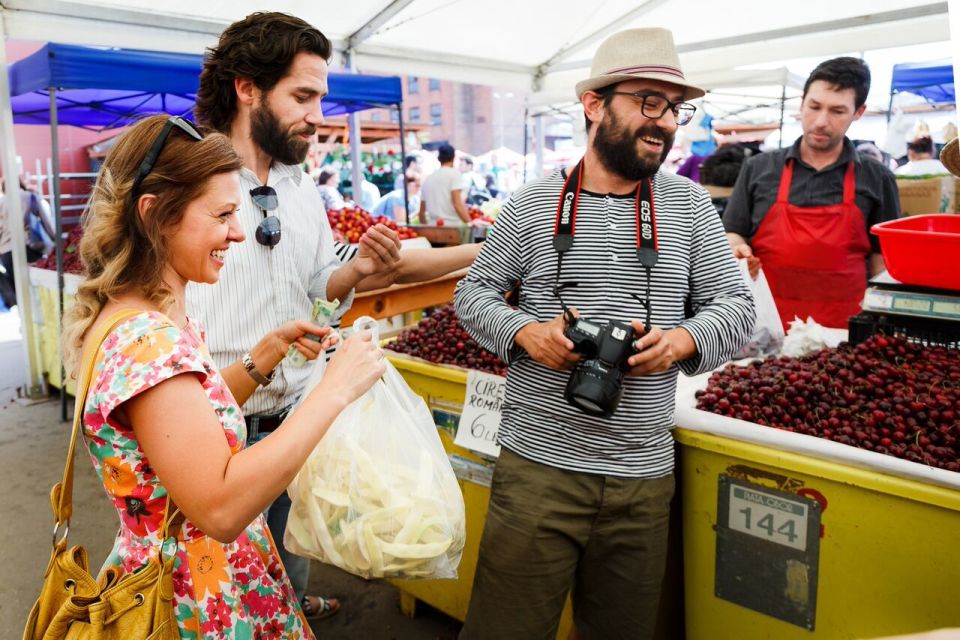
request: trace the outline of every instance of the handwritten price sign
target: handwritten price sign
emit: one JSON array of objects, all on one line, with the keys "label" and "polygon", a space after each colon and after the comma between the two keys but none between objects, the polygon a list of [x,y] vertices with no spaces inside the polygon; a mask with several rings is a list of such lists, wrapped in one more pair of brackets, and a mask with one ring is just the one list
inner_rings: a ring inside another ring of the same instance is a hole
[{"label": "handwritten price sign", "polygon": [[506,378],[476,371],[469,371],[467,379],[466,392],[463,411],[460,418],[454,444],[490,456],[499,457],[500,446],[496,443],[505,391]]}]

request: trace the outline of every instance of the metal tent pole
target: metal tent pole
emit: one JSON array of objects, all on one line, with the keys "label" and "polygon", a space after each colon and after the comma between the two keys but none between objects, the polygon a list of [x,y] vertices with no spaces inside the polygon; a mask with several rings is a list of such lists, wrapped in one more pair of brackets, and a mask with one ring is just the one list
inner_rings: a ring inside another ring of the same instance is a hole
[{"label": "metal tent pole", "polygon": [[[8,226],[11,237],[14,271],[14,279],[24,345],[24,357],[27,376],[24,382],[24,395],[31,400],[38,400],[44,397],[45,391],[42,376],[42,369],[36,349],[37,331],[33,318],[33,304],[26,259],[25,234],[21,224],[12,224]],[[7,214],[10,220],[22,220],[23,214],[20,196],[12,107],[5,45],[6,33],[4,12],[0,9],[0,67],[3,71],[0,75],[0,141],[2,139],[4,176],[6,190]]]},{"label": "metal tent pole", "polygon": [[529,129],[529,107],[525,105],[524,114],[524,120],[523,129],[524,133],[523,150],[523,183],[525,184],[527,180],[527,162],[526,158],[528,151]]},{"label": "metal tent pole", "polygon": [[785,113],[786,87],[787,88],[785,83],[782,88],[780,115],[779,128],[779,143],[778,148],[783,148],[783,128]]},{"label": "metal tent pole", "polygon": [[544,152],[545,138],[543,124],[543,114],[539,114],[535,116],[534,127],[536,142],[536,158],[537,178],[544,178]]},{"label": "metal tent pole", "polygon": [[[360,208],[362,201],[362,190],[363,174],[361,152],[361,133],[358,113],[354,111],[348,115],[348,120],[350,140],[350,144],[352,195],[355,205]],[[346,56],[347,68],[350,73],[356,73],[353,51],[347,51]]]},{"label": "metal tent pole", "polygon": [[410,219],[409,200],[408,187],[405,173],[406,169],[406,157],[405,134],[403,120],[402,100],[397,106],[401,154],[401,181],[403,190],[404,202],[404,209],[408,225],[411,221]]},{"label": "metal tent pole", "polygon": [[[63,224],[61,206],[61,197],[58,125],[58,112],[56,98],[56,87],[49,88],[50,100],[51,154],[52,164],[52,190],[51,194],[53,210],[55,219],[55,229],[56,235],[55,242],[57,277],[58,325],[57,337],[62,336],[64,304],[64,262],[63,239]],[[61,339],[60,346],[60,369],[61,377],[60,399],[61,421],[67,421],[67,380],[65,368],[63,364],[63,351],[64,346]]]}]

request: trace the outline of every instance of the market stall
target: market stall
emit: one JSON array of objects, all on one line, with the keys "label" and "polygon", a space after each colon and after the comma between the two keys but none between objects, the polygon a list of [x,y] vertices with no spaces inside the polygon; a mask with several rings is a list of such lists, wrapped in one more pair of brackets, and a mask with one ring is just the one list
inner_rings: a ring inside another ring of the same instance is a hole
[{"label": "market stall", "polygon": [[[675,507],[683,522],[683,561],[670,560],[657,637],[669,637],[685,625],[687,638],[708,640],[767,638],[862,638],[960,625],[960,613],[953,604],[955,576],[960,572],[960,556],[953,541],[960,530],[960,473],[882,452],[848,444],[828,432],[817,435],[775,428],[705,409],[702,399],[712,374],[681,379],[677,395],[678,482],[680,501]],[[430,331],[463,339],[443,310],[434,325],[422,325],[418,335],[402,335],[389,358],[431,410],[464,494],[467,517],[467,543],[456,581],[396,581],[404,610],[412,616],[420,600],[462,621],[468,608],[497,451],[489,447],[498,420],[493,411],[477,412],[474,399],[486,378],[478,369],[497,371],[498,361],[480,359],[472,345],[450,350],[443,340],[438,348],[427,336]],[[758,365],[732,366],[722,381],[714,374],[713,387],[730,391]],[[960,359],[954,351],[940,348],[938,357],[946,358],[945,379],[960,383]],[[803,358],[774,358],[768,366],[794,372]],[[910,362],[943,362],[916,345]],[[807,392],[802,383],[783,383],[797,390],[788,403],[798,405]],[[571,621],[568,606],[557,638],[565,638]],[[860,388],[845,376],[835,376],[838,387]],[[874,352],[881,343],[877,338],[856,353]],[[684,600],[685,620],[676,619],[678,598]],[[850,433],[869,428],[862,423],[850,428]],[[875,372],[863,371],[864,386]],[[944,418],[956,429],[956,416]],[[846,433],[839,422],[836,436]],[[895,355],[899,346],[890,340]]]},{"label": "market stall", "polygon": [[[863,314],[851,319],[850,341],[828,346],[848,337],[847,332],[798,321],[777,355],[739,361],[695,378],[680,377],[676,398],[678,512],[682,520],[682,564],[670,559],[666,584],[683,576],[683,587],[665,586],[664,603],[682,597],[685,614],[680,622],[673,607],[662,603],[660,627],[670,634],[683,627],[689,640],[789,638],[850,639],[960,626],[954,584],[960,569],[960,554],[955,543],[960,526],[960,280],[943,261],[955,253],[956,215],[903,218],[876,227],[890,274],[873,278],[866,292]],[[461,620],[466,613],[496,458],[497,401],[505,367],[493,354],[480,351],[457,323],[452,309],[441,310],[390,345],[391,360],[431,409],[465,496],[468,536],[457,582],[398,582],[408,612],[419,599]]]}]

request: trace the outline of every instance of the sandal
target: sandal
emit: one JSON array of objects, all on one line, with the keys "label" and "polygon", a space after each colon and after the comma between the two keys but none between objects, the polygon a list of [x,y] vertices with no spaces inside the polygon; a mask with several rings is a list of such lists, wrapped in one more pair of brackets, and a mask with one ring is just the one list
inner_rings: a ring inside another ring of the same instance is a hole
[{"label": "sandal", "polygon": [[304,595],[300,602],[301,608],[306,618],[310,620],[320,620],[331,616],[338,612],[340,608],[340,604],[338,600],[334,598],[325,598],[318,596],[312,596]]}]

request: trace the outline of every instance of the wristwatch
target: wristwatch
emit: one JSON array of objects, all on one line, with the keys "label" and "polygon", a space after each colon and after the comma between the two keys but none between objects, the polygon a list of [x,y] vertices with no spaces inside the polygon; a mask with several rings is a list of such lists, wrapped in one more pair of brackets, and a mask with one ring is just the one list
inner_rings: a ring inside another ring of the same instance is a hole
[{"label": "wristwatch", "polygon": [[261,386],[268,386],[272,381],[275,375],[275,370],[272,371],[266,376],[259,372],[256,367],[249,352],[243,355],[242,361],[243,365],[248,374]]}]

